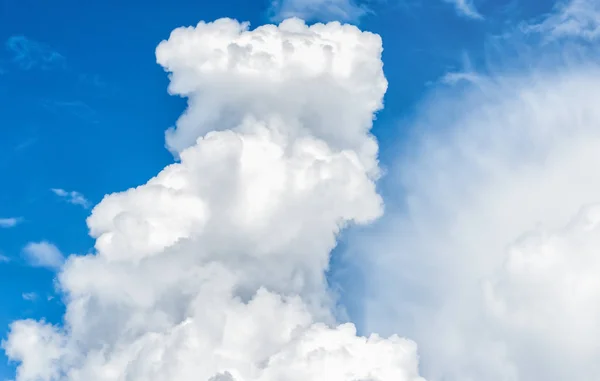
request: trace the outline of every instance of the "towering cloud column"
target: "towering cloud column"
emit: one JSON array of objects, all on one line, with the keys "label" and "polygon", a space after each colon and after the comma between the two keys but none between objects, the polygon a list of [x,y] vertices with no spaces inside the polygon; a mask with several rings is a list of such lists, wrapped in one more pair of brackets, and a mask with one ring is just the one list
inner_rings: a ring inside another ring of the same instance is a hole
[{"label": "towering cloud column", "polygon": [[250,31],[248,25],[227,19],[176,30],[157,47],[157,61],[171,74],[170,92],[188,98],[188,109],[166,135],[167,146],[179,160],[142,186],[106,196],[87,219],[91,234],[96,240],[96,254],[69,258],[58,279],[68,307],[62,328],[35,321],[15,321],[5,347],[9,357],[20,362],[17,381],[61,380],[78,381],[310,381],[420,381],[415,344],[402,338],[357,337],[353,324],[337,325],[324,275],[338,231],[347,223],[367,224],[382,214],[382,202],[373,184],[378,175],[377,143],[370,133],[374,113],[381,108],[387,85],[382,69],[380,37],[340,23],[308,26],[296,18]]}]

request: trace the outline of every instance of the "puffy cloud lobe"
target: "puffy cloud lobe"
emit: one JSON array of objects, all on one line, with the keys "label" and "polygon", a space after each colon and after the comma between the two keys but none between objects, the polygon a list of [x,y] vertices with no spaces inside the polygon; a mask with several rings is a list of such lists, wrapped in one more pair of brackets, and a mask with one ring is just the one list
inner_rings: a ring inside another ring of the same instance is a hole
[{"label": "puffy cloud lobe", "polygon": [[[382,202],[373,185],[378,173],[376,142],[369,133],[374,112],[381,107],[386,84],[382,71],[380,37],[337,23],[309,27],[297,19],[249,31],[246,25],[226,19],[174,31],[157,49],[158,60],[171,74],[170,92],[190,97],[187,112],[167,135],[167,143],[180,158],[142,186],[106,196],[87,219],[91,235],[96,238],[96,254],[69,258],[58,279],[68,301],[64,328],[55,328],[40,322],[15,322],[5,348],[10,358],[21,362],[16,381],[52,380],[87,381],[231,380],[240,381],[318,380],[380,380],[419,381],[415,344],[401,338],[357,337],[353,324],[336,325],[324,274],[339,231],[349,223],[367,224],[382,214]],[[44,342],[39,350],[33,344]]]},{"label": "puffy cloud lobe", "polygon": [[416,347],[413,343],[395,336],[388,339],[382,339],[375,335],[368,338],[362,338],[356,337],[356,331],[352,324],[339,325],[334,331],[323,325],[314,325],[299,342],[295,342],[283,351],[272,357],[267,373],[269,380],[280,380],[284,379],[292,381],[313,380],[421,380],[417,372]]},{"label": "puffy cloud lobe", "polygon": [[31,320],[15,321],[11,326],[11,341],[9,345],[3,343],[6,353],[9,358],[18,358],[23,359],[19,367],[17,378],[27,380],[31,379],[47,381],[58,379],[59,375],[58,371],[55,365],[55,361],[59,360],[62,355],[62,351],[61,346],[64,340],[61,335],[54,327]]},{"label": "puffy cloud lobe", "polygon": [[29,242],[23,249],[23,254],[31,266],[36,267],[43,267],[51,269],[59,269],[65,260],[63,255],[55,245],[46,241],[42,241],[40,242]]}]

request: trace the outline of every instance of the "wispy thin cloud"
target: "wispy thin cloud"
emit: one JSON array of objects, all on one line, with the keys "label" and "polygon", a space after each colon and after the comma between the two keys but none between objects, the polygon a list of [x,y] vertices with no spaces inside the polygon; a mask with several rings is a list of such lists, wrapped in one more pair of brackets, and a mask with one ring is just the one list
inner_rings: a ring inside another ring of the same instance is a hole
[{"label": "wispy thin cloud", "polygon": [[56,195],[62,198],[68,202],[72,204],[81,206],[87,209],[90,207],[90,203],[84,195],[76,191],[67,191],[63,189],[57,188],[52,188],[51,191]]},{"label": "wispy thin cloud", "polygon": [[40,242],[29,242],[23,249],[23,254],[30,266],[46,268],[56,270],[60,268],[64,262],[64,257],[60,250],[53,244],[46,241],[42,241]]},{"label": "wispy thin cloud", "polygon": [[5,44],[6,49],[11,55],[11,60],[14,65],[23,70],[29,70],[36,69],[45,70],[66,69],[66,58],[51,47],[43,43],[33,40],[21,35],[9,37]]},{"label": "wispy thin cloud", "polygon": [[24,292],[26,293],[22,293],[22,298],[27,301],[31,301],[32,302],[37,300],[38,296],[35,292]]},{"label": "wispy thin cloud", "polygon": [[270,10],[272,20],[279,21],[292,17],[298,17],[307,20],[312,20],[325,21],[336,20],[348,22],[357,21],[363,16],[370,12],[369,8],[362,4],[360,4],[353,0],[272,0]]},{"label": "wispy thin cloud", "polygon": [[479,73],[478,73],[470,59],[469,55],[465,52],[463,52],[462,57],[462,61],[460,69],[453,70],[449,71],[442,76],[439,82],[446,85],[455,85],[461,83],[467,83],[476,84],[484,79]]},{"label": "wispy thin cloud", "polygon": [[522,26],[523,31],[527,33],[538,33],[548,40],[553,40],[563,38],[575,37],[590,41],[600,37],[600,2],[593,0],[574,0],[566,2],[559,2],[555,7],[553,11],[538,22],[527,24]]},{"label": "wispy thin cloud", "polygon": [[440,82],[447,85],[454,85],[463,82],[472,83],[476,83],[481,80],[481,76],[474,72],[460,72],[448,72],[441,78]]},{"label": "wispy thin cloud", "polygon": [[12,217],[10,218],[0,218],[0,228],[11,228],[16,226],[24,220],[20,217]]},{"label": "wispy thin cloud", "polygon": [[0,263],[7,263],[11,261],[9,257],[5,256],[4,254],[0,252]]},{"label": "wispy thin cloud", "polygon": [[77,77],[77,84],[79,89],[85,92],[93,92],[94,97],[111,98],[121,93],[121,90],[113,83],[107,81],[98,74],[90,73],[80,73]]},{"label": "wispy thin cloud", "polygon": [[443,0],[449,3],[453,4],[458,14],[472,19],[483,20],[484,18],[477,10],[471,0]]},{"label": "wispy thin cloud", "polygon": [[70,101],[44,100],[42,103],[42,107],[51,112],[57,115],[62,115],[66,114],[83,121],[90,123],[98,123],[97,114],[95,110],[86,103],[80,100]]},{"label": "wispy thin cloud", "polygon": [[36,137],[32,137],[30,138],[25,140],[15,146],[14,149],[15,152],[21,151],[33,145],[37,142],[38,138]]},{"label": "wispy thin cloud", "polygon": [[106,89],[109,85],[97,74],[82,73],[78,77],[78,79],[79,83],[88,86],[99,89]]}]

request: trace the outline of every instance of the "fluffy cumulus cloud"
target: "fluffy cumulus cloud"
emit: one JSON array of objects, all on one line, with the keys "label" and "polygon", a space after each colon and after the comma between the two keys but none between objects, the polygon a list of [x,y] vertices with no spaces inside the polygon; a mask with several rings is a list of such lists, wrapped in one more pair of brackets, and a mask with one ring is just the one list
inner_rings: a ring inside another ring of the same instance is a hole
[{"label": "fluffy cumulus cloud", "polygon": [[374,380],[420,381],[415,343],[399,337],[357,336],[354,324],[337,324],[334,303],[327,290],[325,275],[336,236],[346,224],[367,224],[382,214],[382,201],[373,184],[378,177],[377,143],[369,133],[374,113],[381,108],[387,85],[381,62],[382,45],[379,36],[337,23],[308,26],[297,18],[249,31],[248,26],[226,18],[176,30],[156,48],[157,60],[171,75],[170,93],[188,97],[188,109],[166,136],[168,146],[179,160],[139,187],[106,196],[93,210],[87,224],[96,242],[94,255],[69,257],[60,274],[58,285],[65,294],[67,309],[62,328],[31,320],[14,322],[4,348],[10,358],[19,362],[16,381],[151,381],[155,380],[270,381],[338,381]]},{"label": "fluffy cumulus cloud", "polygon": [[[495,71],[466,86],[437,89],[412,123],[414,133],[392,171],[395,183],[387,183],[401,199],[381,224],[353,242],[363,253],[373,275],[368,282],[373,299],[368,302],[366,321],[368,328],[401,333],[417,341],[423,361],[423,377],[434,380],[477,380],[500,381],[596,379],[599,373],[599,306],[600,184],[597,167],[600,160],[600,73],[595,46],[585,45],[572,50],[559,46],[534,47],[541,62],[531,62],[528,70]],[[559,59],[555,47],[567,54]]]}]

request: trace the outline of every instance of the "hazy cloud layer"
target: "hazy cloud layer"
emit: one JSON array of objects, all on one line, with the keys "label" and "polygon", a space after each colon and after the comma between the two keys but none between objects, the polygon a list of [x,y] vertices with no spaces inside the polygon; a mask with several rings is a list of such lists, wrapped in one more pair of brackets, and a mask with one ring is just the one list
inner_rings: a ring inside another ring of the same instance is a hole
[{"label": "hazy cloud layer", "polygon": [[515,65],[478,71],[476,80],[463,82],[460,86],[440,86],[422,106],[411,124],[412,138],[405,142],[388,180],[389,192],[400,198],[378,226],[348,244],[362,253],[369,276],[369,295],[374,295],[365,305],[367,327],[401,334],[417,341],[423,362],[422,375],[433,380],[537,380],[594,379],[600,372],[597,322],[600,318],[597,247],[600,243],[599,215],[600,181],[596,168],[600,158],[600,74],[596,47],[579,43],[579,34],[567,43],[530,45]]}]

